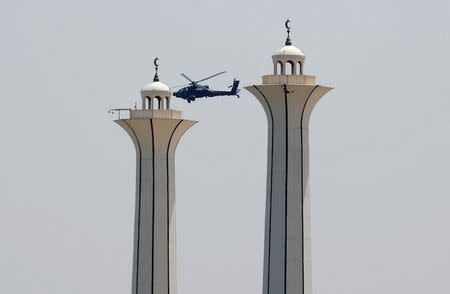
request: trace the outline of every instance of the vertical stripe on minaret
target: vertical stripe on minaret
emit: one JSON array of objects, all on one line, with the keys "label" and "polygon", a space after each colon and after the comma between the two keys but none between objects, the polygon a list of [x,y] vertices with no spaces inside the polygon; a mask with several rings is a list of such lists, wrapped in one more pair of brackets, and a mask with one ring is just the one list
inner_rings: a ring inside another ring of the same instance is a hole
[{"label": "vertical stripe on minaret", "polygon": [[268,122],[268,151],[267,192],[265,230],[263,294],[311,294],[311,257],[310,224],[309,167],[308,125],[310,116],[314,106],[331,88],[314,84],[314,77],[301,75],[269,75],[263,77],[263,84],[244,87],[255,96],[264,108]]},{"label": "vertical stripe on minaret", "polygon": [[[196,122],[179,118],[170,118],[175,111],[167,110],[131,110],[132,116],[134,111],[139,118],[121,119],[115,121],[130,135],[136,150],[136,197],[133,264],[133,271],[132,294],[176,294],[176,249],[175,241],[176,237],[175,216],[175,186],[174,159],[176,146],[184,133]],[[154,118],[159,111],[160,116],[169,115],[169,118]]]}]

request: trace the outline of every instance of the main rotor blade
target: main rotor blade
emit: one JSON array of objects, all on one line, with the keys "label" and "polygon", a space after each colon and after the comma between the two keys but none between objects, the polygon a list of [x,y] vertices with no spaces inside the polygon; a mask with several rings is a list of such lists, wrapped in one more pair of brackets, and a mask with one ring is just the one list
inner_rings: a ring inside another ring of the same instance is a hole
[{"label": "main rotor blade", "polygon": [[182,76],[186,79],[192,83],[194,83],[194,81],[188,77],[188,76],[183,73],[181,73],[181,77]]},{"label": "main rotor blade", "polygon": [[223,71],[218,73],[205,78],[197,81],[195,83],[201,82],[209,79],[222,74],[226,72],[227,71]]},{"label": "main rotor blade", "polygon": [[177,85],[169,88],[172,89],[177,88],[190,85],[191,84],[180,84],[182,85]]}]

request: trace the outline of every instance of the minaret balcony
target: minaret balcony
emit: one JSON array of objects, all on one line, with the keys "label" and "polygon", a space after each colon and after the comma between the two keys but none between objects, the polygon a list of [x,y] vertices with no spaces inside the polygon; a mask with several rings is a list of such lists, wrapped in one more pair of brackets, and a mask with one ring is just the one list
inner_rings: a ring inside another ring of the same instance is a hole
[{"label": "minaret balcony", "polygon": [[118,115],[117,119],[154,119],[152,118],[159,119],[182,119],[182,111],[172,110],[148,109],[133,109],[135,110],[124,108],[120,108],[118,109],[111,109],[109,113],[115,113]]},{"label": "minaret balcony", "polygon": [[267,84],[284,85],[282,84],[291,85],[315,85],[315,76],[307,75],[264,75],[262,78],[262,84]]},{"label": "minaret balcony", "polygon": [[153,118],[166,119],[181,119],[181,116],[182,112],[181,111],[173,110],[151,109],[139,109],[135,110],[130,110],[130,119],[149,119]]}]

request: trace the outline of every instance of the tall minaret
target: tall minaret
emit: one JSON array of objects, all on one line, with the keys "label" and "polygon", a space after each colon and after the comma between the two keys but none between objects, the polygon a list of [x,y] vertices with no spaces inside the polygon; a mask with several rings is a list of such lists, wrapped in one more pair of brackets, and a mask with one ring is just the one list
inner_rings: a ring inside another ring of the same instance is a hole
[{"label": "tall minaret", "polygon": [[287,29],[287,38],[283,47],[276,51],[272,57],[274,66],[273,75],[266,75],[262,77],[262,85],[256,85],[244,87],[255,96],[262,105],[266,113],[268,121],[268,163],[265,231],[264,261],[263,294],[311,294],[311,258],[310,225],[309,168],[308,124],[311,113],[315,105],[331,88],[315,84],[315,77],[303,74],[305,56],[299,49],[292,45],[290,35],[289,19],[285,24]]},{"label": "tall minaret", "polygon": [[156,68],[156,72],[152,83],[146,84],[141,91],[142,109],[121,109],[129,112],[129,118],[114,121],[126,131],[133,141],[136,152],[136,196],[132,288],[132,294],[176,294],[175,200],[175,183],[174,160],[176,146],[183,134],[197,122],[182,119],[181,111],[171,110],[170,106],[171,92],[167,86],[159,81],[157,57],[154,62]]}]

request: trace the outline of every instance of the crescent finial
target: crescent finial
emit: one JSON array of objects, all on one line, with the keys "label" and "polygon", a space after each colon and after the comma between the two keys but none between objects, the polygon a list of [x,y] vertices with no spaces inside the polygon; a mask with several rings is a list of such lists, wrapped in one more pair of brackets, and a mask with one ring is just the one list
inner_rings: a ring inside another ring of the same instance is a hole
[{"label": "crescent finial", "polygon": [[285,23],[285,27],[289,30],[292,28],[290,27],[289,24],[291,22],[288,18]]},{"label": "crescent finial", "polygon": [[288,18],[285,23],[285,26],[287,30],[287,37],[285,43],[285,45],[292,45],[292,43],[290,39],[290,30],[291,28],[289,24],[291,22]]},{"label": "crescent finial", "polygon": [[153,81],[155,82],[159,81],[158,72],[158,66],[159,66],[158,62],[159,58],[157,56],[154,60],[155,70],[155,75]]}]

